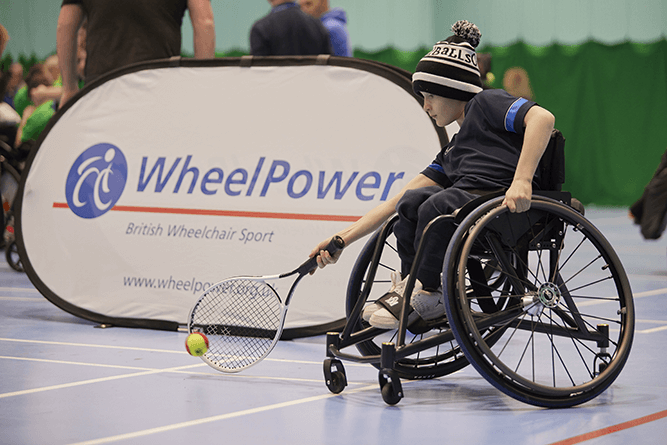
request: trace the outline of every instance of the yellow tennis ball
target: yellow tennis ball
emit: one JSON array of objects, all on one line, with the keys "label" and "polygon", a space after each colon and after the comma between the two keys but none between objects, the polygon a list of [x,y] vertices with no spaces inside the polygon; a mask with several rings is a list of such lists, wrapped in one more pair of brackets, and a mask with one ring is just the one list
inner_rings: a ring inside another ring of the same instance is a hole
[{"label": "yellow tennis ball", "polygon": [[209,346],[209,342],[207,337],[203,333],[195,332],[188,335],[185,343],[186,349],[189,354],[193,356],[200,356],[204,355],[207,351]]}]

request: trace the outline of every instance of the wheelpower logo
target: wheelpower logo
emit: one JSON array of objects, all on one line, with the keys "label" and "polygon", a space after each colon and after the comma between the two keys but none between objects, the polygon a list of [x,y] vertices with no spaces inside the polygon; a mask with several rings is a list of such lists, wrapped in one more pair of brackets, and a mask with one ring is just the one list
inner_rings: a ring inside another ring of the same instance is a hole
[{"label": "wheelpower logo", "polygon": [[[220,167],[198,165],[193,154],[169,159],[163,156],[155,158],[141,157],[141,166],[137,165],[136,192],[140,194],[176,194],[190,196],[198,195],[193,204],[198,207],[202,205],[201,197],[223,196],[233,199],[255,198],[275,200],[276,194],[292,200],[306,199],[340,201],[346,197],[363,202],[375,200],[383,201],[401,189],[405,172],[351,171],[312,171],[295,168],[289,161],[277,159],[269,160],[263,156],[245,166],[236,166],[224,172]],[[55,208],[68,208],[79,217],[87,219],[97,218],[112,210],[146,213],[161,213],[230,216],[245,216],[265,218],[353,221],[358,220],[357,216],[225,210],[212,209],[209,204],[203,208],[170,208],[143,206],[116,205],[128,184],[128,163],[121,150],[115,145],[108,143],[99,143],[88,148],[76,159],[69,171],[66,181],[66,204],[54,203]]]},{"label": "wheelpower logo", "polygon": [[111,210],[121,197],[127,181],[128,175],[127,161],[121,150],[116,146],[109,143],[101,143],[92,146],[84,151],[75,161],[68,174],[66,182],[66,197],[69,208],[79,217],[89,219],[96,218]]}]

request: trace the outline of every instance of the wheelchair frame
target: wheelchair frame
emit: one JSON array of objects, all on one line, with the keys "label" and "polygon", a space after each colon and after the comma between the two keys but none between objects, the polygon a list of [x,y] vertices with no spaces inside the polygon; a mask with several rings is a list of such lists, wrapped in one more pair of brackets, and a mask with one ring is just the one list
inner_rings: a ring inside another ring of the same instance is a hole
[{"label": "wheelchair frame", "polygon": [[[19,272],[24,271],[15,239],[14,226],[14,209],[22,173],[21,162],[23,160],[16,157],[11,147],[0,139],[0,181],[5,181],[8,179],[15,183],[16,189],[15,194],[8,198],[6,202],[3,199],[2,206],[2,216],[1,220],[2,232],[6,260],[11,268]],[[2,184],[3,189],[7,184]]]},{"label": "wheelchair frame", "polygon": [[[444,376],[472,364],[483,377],[499,390],[520,401],[540,407],[569,407],[591,400],[609,387],[620,373],[629,356],[634,332],[634,309],[629,282],[620,261],[607,240],[583,215],[583,210],[557,182],[551,192],[535,193],[530,211],[513,215],[502,204],[500,193],[483,196],[470,202],[454,215],[443,215],[432,221],[425,230],[407,282],[397,331],[389,331],[372,327],[360,318],[363,307],[378,296],[371,296],[379,270],[393,268],[384,261],[396,248],[386,249],[397,215],[390,218],[370,239],[358,258],[351,275],[346,298],[347,321],[342,331],[327,334],[325,359],[323,368],[326,385],[333,394],[342,392],[348,382],[342,360],[371,364],[380,370],[378,378],[384,402],[391,405],[398,403],[404,395],[400,379],[429,379]],[[422,259],[423,248],[441,224],[455,224],[457,228],[447,247],[443,268],[443,293],[446,317],[408,327],[408,316],[417,269]],[[354,345],[360,354],[345,351]],[[560,156],[551,152],[549,161]],[[556,150],[562,152],[562,139]]]}]

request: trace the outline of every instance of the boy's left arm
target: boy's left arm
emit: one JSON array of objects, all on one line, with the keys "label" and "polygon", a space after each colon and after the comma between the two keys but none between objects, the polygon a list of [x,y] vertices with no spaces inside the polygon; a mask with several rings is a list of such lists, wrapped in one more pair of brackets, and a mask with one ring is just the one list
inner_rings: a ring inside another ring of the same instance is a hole
[{"label": "boy's left arm", "polygon": [[532,183],[535,172],[548,143],[554,128],[555,119],[553,115],[545,109],[535,105],[529,109],[524,118],[524,124],[525,128],[523,145],[513,180],[509,189],[507,190],[503,204],[507,206],[511,212],[525,212],[531,207]]}]

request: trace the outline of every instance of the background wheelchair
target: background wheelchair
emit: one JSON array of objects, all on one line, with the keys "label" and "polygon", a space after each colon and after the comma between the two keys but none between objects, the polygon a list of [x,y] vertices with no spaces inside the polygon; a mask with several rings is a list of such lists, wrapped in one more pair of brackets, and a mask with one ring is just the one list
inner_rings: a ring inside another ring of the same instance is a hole
[{"label": "background wheelchair", "polygon": [[[409,301],[422,249],[418,250],[406,289],[398,330],[388,331],[369,326],[361,317],[363,306],[381,297],[389,287],[391,270],[401,270],[392,228],[398,216],[391,217],[371,238],[362,250],[352,270],[346,296],[346,323],[341,332],[327,334],[326,359],[323,366],[326,385],[332,393],[342,393],[348,381],[342,360],[371,364],[379,369],[379,382],[383,399],[389,405],[397,404],[403,396],[401,379],[430,379],[450,374],[470,364],[497,389],[519,401],[542,407],[569,407],[591,400],[610,386],[622,370],[630,352],[634,330],[634,309],[630,285],[620,260],[607,240],[583,215],[583,206],[566,192],[560,191],[564,176],[563,137],[556,129],[540,165],[541,189],[550,191],[535,193],[530,211],[512,214],[503,206],[501,193],[483,196],[470,202],[455,214],[438,217],[426,228],[422,240],[423,246],[441,224],[455,224],[457,228],[446,250],[443,266],[443,289],[446,317],[407,327]],[[346,351],[353,345],[358,353]]]},{"label": "background wheelchair", "polygon": [[0,192],[2,207],[2,212],[0,215],[0,226],[2,229],[2,237],[0,244],[4,247],[6,259],[11,268],[19,272],[23,272],[23,267],[15,240],[14,225],[14,204],[17,194],[21,177],[24,162],[27,157],[27,152],[19,151],[12,148],[10,144],[0,136]]}]

